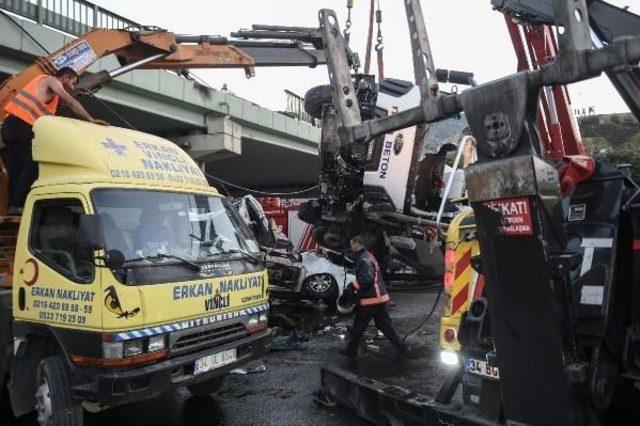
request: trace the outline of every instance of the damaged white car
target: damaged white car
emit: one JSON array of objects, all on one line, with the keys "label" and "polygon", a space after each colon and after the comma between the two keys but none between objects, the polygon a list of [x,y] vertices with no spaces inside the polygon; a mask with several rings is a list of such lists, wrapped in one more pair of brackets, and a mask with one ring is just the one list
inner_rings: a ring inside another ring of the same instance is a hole
[{"label": "damaged white car", "polygon": [[337,298],[342,294],[346,285],[355,280],[355,276],[348,271],[343,256],[337,253],[322,249],[298,253],[273,251],[267,252],[267,260],[270,288],[271,292],[281,297],[295,297],[313,300],[321,300],[331,306],[335,306]]},{"label": "damaged white car", "polygon": [[247,224],[254,233],[261,246],[261,250],[266,253],[270,288],[271,293],[278,297],[287,298],[296,298],[322,301],[331,306],[335,306],[337,298],[342,294],[346,285],[355,280],[355,276],[348,271],[350,264],[340,253],[321,248],[315,250],[300,252],[292,251],[282,248],[293,245],[282,242],[284,237],[266,217],[261,205],[253,196],[247,195],[238,200],[238,210]]}]

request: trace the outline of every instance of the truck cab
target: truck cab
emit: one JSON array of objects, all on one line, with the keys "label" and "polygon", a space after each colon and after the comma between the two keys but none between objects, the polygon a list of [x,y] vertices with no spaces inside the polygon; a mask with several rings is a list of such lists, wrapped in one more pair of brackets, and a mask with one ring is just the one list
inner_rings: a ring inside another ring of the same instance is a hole
[{"label": "truck cab", "polygon": [[258,244],[230,202],[209,186],[203,173],[187,154],[170,141],[139,132],[114,127],[104,127],[61,117],[44,117],[35,122],[33,156],[39,164],[39,176],[29,195],[21,217],[13,261],[11,339],[10,360],[6,361],[11,402],[16,417],[36,409],[40,424],[82,424],[82,409],[97,410],[149,398],[180,386],[187,386],[194,395],[206,395],[218,389],[226,371],[263,355],[268,347],[267,314],[269,307],[267,273]]}]

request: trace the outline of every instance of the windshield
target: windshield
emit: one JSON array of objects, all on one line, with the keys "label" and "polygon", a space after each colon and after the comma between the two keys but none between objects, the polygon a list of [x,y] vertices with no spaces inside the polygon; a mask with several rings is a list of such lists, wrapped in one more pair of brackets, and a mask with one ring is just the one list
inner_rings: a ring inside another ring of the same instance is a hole
[{"label": "windshield", "polygon": [[259,252],[259,247],[253,236],[228,200],[216,196],[171,192],[109,189],[94,191],[93,196],[96,212],[103,217],[106,249],[119,249],[128,261],[133,262],[148,259],[168,263],[175,262],[181,258],[188,261],[206,261],[228,253],[251,252]]}]

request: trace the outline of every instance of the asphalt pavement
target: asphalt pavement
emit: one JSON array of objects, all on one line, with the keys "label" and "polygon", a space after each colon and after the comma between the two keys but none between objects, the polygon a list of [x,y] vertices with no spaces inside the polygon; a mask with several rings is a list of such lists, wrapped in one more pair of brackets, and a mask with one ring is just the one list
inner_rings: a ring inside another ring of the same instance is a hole
[{"label": "asphalt pavement", "polygon": [[[273,324],[285,327],[293,325],[305,331],[304,337],[309,339],[301,343],[296,349],[272,352],[262,360],[266,368],[264,372],[244,375],[228,375],[224,386],[218,394],[205,398],[193,398],[187,390],[182,389],[151,400],[110,409],[98,414],[87,414],[85,424],[98,426],[129,425],[177,426],[252,425],[368,425],[346,409],[336,408],[328,409],[315,403],[313,394],[320,386],[320,366],[333,363],[357,371],[361,375],[414,390],[427,395],[434,396],[447,373],[438,361],[438,321],[443,303],[442,299],[433,316],[424,326],[406,339],[412,348],[410,358],[401,362],[396,361],[393,349],[385,339],[375,336],[373,329],[365,352],[357,363],[353,363],[336,353],[344,344],[344,329],[350,320],[329,311],[320,311],[315,305],[291,304],[276,306],[273,310]],[[437,293],[432,290],[404,290],[391,293],[394,304],[390,312],[396,329],[402,335],[419,326],[434,303]],[[28,416],[19,420],[8,419],[5,411],[0,425],[34,425],[34,416]]]}]

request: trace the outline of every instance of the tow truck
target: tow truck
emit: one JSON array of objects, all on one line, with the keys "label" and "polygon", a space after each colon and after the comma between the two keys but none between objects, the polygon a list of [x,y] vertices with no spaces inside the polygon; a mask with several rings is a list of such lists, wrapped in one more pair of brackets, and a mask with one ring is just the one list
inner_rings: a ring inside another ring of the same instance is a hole
[{"label": "tow truck", "polygon": [[[495,355],[491,335],[490,319],[487,313],[487,291],[484,277],[479,271],[482,267],[472,265],[480,259],[477,230],[472,211],[467,210],[455,218],[447,234],[446,271],[444,289],[448,301],[440,321],[441,360],[446,364],[465,369],[461,379],[464,402],[483,408],[487,416],[497,417],[499,406],[483,403],[488,399],[495,399],[495,395],[488,396],[488,389],[498,390],[499,370],[495,363]],[[502,0],[494,0],[493,4],[504,16],[516,52],[519,70],[538,68],[555,56],[558,48],[550,23],[550,12],[546,4],[533,2],[526,5]],[[561,160],[566,157],[585,154],[577,124],[571,113],[571,107],[566,87],[558,86],[541,93],[541,106],[536,124],[544,149],[544,157],[550,160]],[[588,5],[591,15],[590,25],[598,43],[611,44],[612,35],[601,28],[616,28],[619,34],[632,35],[640,32],[640,16],[601,2],[593,2]],[[639,104],[637,96],[640,71],[634,69],[625,73],[609,75],[616,89],[638,120],[640,116]],[[607,377],[606,395],[594,389],[597,399],[593,402],[600,407],[608,406],[611,402],[615,379]],[[589,247],[584,241],[581,248],[585,256],[603,247]],[[572,222],[581,222],[574,210],[574,216],[566,219]],[[581,266],[581,275],[591,267]],[[529,55],[525,50],[534,53]]]},{"label": "tow truck", "polygon": [[[324,127],[323,141],[333,137],[341,155],[351,161],[365,165],[369,141],[399,129],[443,120],[464,112],[477,145],[478,161],[465,169],[467,188],[477,230],[480,257],[472,264],[486,279],[487,306],[478,316],[491,322],[492,365],[499,369],[499,380],[481,401],[497,415],[489,417],[470,406],[450,404],[463,370],[457,369],[444,385],[434,401],[416,393],[360,377],[337,366],[322,367],[322,388],[328,399],[351,408],[361,416],[377,424],[538,424],[583,425],[597,423],[600,415],[614,401],[624,400],[625,393],[615,392],[617,382],[638,383],[637,292],[638,187],[616,168],[594,162],[588,158],[566,158],[560,173],[556,163],[546,159],[543,144],[536,130],[540,94],[546,90],[608,73],[631,87],[640,57],[640,35],[623,34],[594,48],[590,28],[590,7],[608,7],[603,1],[561,0],[546,2],[548,23],[554,27],[560,53],[537,67],[452,94],[438,94],[434,61],[427,50],[428,38],[418,0],[406,1],[412,51],[425,71],[417,82],[426,88],[420,105],[390,116],[362,121],[349,71],[339,53],[327,55],[333,101],[323,114],[334,122]],[[344,42],[332,11],[320,11],[321,27],[329,34],[328,41],[339,47]]]}]

